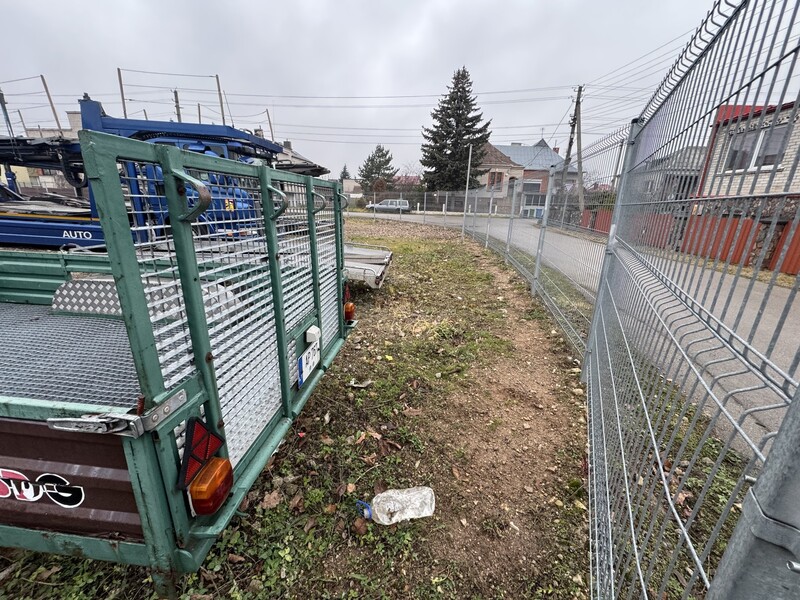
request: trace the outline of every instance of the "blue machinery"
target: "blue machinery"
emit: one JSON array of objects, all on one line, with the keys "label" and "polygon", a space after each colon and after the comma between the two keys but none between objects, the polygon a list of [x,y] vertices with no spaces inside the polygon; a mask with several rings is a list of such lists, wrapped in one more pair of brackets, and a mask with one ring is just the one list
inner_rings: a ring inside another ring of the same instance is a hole
[{"label": "blue machinery", "polygon": [[[0,163],[5,167],[6,185],[0,184],[0,244],[28,246],[61,247],[65,245],[96,246],[105,243],[93,195],[83,172],[83,159],[78,141],[58,139],[2,138],[0,142]],[[86,96],[80,102],[83,129],[107,133],[127,138],[174,146],[186,150],[250,163],[259,162],[273,166],[283,147],[268,140],[231,127],[218,125],[123,119],[106,116],[100,103]],[[120,175],[129,183],[130,217],[138,228],[152,226],[157,233],[168,219],[165,198],[162,189],[163,174],[157,171],[140,173],[135,163],[122,163]],[[242,222],[253,209],[253,200],[230,178],[208,182],[212,195],[212,204],[204,217],[210,232],[222,235],[237,235]],[[50,193],[28,198],[22,195],[10,166],[18,166],[59,171],[76,190],[75,198]],[[312,164],[302,170],[292,169],[306,175],[321,175],[328,171]],[[150,198],[149,209],[138,205],[145,196]],[[164,198],[164,203],[152,202],[155,196]]]}]

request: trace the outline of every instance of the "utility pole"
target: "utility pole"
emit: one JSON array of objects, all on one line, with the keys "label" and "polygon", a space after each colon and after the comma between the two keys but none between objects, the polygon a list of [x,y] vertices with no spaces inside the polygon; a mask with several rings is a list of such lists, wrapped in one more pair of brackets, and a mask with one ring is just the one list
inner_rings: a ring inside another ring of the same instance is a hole
[{"label": "utility pole", "polygon": [[17,110],[25,135],[27,138],[27,128],[24,121],[21,111],[22,110]]},{"label": "utility pole", "polygon": [[122,76],[122,72],[121,68],[117,68],[118,80],[122,105],[124,119],[128,117],[125,98],[124,93],[123,81]]},{"label": "utility pole", "polygon": [[173,89],[175,108],[177,117],[177,121],[180,123],[182,122],[178,91],[176,88],[174,91]]},{"label": "utility pole", "polygon": [[583,86],[578,86],[576,105],[575,113],[576,115],[576,123],[575,127],[576,131],[577,161],[578,177],[577,181],[578,189],[578,197],[580,214],[583,215],[584,205],[585,207],[583,178],[582,159],[581,126],[581,98]]},{"label": "utility pole", "polygon": [[8,113],[5,98],[3,93],[0,89],[0,108],[2,111],[3,115],[11,140],[12,146],[14,142],[14,135],[13,130],[10,119]]},{"label": "utility pole", "polygon": [[44,76],[40,75],[41,80],[53,114],[59,132],[63,134],[63,132],[57,112]]},{"label": "utility pole", "polygon": [[266,110],[266,114],[269,126],[271,138],[269,138],[273,141],[275,141],[275,136],[274,132],[271,118],[270,113],[268,107]]},{"label": "utility pole", "polygon": [[[570,122],[571,128],[567,147],[566,154],[562,168],[560,183],[556,192],[561,194],[562,207],[561,222],[563,226],[565,217],[567,196],[565,189],[565,178],[571,160],[571,156],[575,133],[576,121],[576,113],[574,113]],[[580,102],[580,95],[582,90],[582,86],[579,86],[578,91],[578,97],[576,104]]]},{"label": "utility pole", "polygon": [[221,116],[223,125],[226,125],[225,114],[224,109],[222,92],[219,77],[218,75],[215,75],[216,82],[218,94],[219,103]]},{"label": "utility pole", "polygon": [[228,108],[228,111],[231,122],[231,126],[235,128],[235,125],[229,103],[228,104],[227,92],[223,92],[225,100],[225,102]]}]

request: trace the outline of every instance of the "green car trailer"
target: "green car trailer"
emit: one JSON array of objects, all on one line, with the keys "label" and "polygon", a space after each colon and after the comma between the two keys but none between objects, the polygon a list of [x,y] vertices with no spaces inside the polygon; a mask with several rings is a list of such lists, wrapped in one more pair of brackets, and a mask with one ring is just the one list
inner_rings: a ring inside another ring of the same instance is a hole
[{"label": "green car trailer", "polygon": [[33,252],[7,250],[0,252],[0,335],[4,355],[0,378],[0,545],[150,567],[158,593],[174,596],[179,575],[197,570],[342,346],[353,323],[344,320],[342,194],[337,183],[85,130],[80,134],[85,170],[97,203],[106,243],[102,251]]}]

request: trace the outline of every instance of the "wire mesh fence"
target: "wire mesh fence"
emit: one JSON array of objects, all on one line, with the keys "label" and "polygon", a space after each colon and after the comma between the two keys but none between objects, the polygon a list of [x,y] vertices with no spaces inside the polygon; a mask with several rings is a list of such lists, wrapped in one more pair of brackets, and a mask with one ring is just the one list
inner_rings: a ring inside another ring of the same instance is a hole
[{"label": "wire mesh fence", "polygon": [[800,283],[800,190],[795,182],[800,155],[799,3],[779,0],[719,1],[715,5],[652,95],[633,123],[579,150],[579,159],[556,165],[536,183],[547,192],[541,203],[524,184],[459,192],[422,193],[423,214],[399,214],[394,217],[447,225],[499,252],[525,276],[559,322],[568,341],[584,354],[584,374],[588,390],[591,587],[593,598],[800,598],[800,410],[797,405],[800,327],[797,294]]}]

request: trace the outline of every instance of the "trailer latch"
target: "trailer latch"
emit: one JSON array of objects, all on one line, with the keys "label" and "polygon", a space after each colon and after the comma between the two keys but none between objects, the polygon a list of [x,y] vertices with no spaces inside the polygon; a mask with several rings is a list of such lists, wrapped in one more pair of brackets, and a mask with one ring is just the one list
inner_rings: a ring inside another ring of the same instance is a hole
[{"label": "trailer latch", "polygon": [[138,438],[146,432],[154,429],[172,413],[187,401],[187,395],[185,390],[180,390],[174,395],[160,403],[143,415],[120,413],[86,414],[80,417],[50,418],[46,421],[49,428],[62,431],[107,434],[115,434],[127,437]]},{"label": "trailer latch", "polygon": [[117,434],[130,437],[140,437],[144,432],[140,416],[133,415],[105,413],[107,414],[91,414],[68,418],[48,418],[47,423],[49,428],[56,430],[74,432],[108,434]]}]

